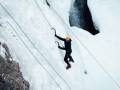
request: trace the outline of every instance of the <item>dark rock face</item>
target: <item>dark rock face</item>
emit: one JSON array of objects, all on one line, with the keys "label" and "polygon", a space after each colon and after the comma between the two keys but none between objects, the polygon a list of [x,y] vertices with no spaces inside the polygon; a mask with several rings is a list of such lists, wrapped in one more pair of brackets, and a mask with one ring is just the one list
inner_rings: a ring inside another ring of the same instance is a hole
[{"label": "dark rock face", "polygon": [[87,0],[75,0],[75,1],[72,8],[71,7],[69,19],[70,26],[76,26],[85,30],[89,32],[93,35],[97,34],[98,33],[100,32],[97,30],[96,29],[94,26],[92,19],[92,17],[89,9],[87,4]]},{"label": "dark rock face", "polygon": [[0,76],[0,90],[13,90],[13,86],[6,81]]},{"label": "dark rock face", "polygon": [[0,90],[29,90],[29,83],[26,81],[24,79],[20,70],[19,64],[17,62],[13,61],[11,55],[9,51],[9,49],[5,43],[2,44],[1,42],[0,44],[5,50],[5,58],[3,58],[0,54]]}]

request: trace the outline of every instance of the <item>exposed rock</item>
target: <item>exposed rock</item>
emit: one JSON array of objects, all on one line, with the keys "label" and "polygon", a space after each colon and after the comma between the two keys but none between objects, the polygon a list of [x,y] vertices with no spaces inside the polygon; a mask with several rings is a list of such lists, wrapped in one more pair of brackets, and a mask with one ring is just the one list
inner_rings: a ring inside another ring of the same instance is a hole
[{"label": "exposed rock", "polygon": [[5,53],[5,57],[7,60],[11,60],[9,59],[12,58],[10,53],[9,50],[9,49],[5,43],[3,43],[2,46],[5,50],[6,51]]},{"label": "exposed rock", "polygon": [[12,88],[14,87],[11,85],[0,76],[0,90],[14,90]]},{"label": "exposed rock", "polygon": [[2,44],[2,45],[6,52],[5,53],[5,58],[3,58],[0,54],[0,90],[29,90],[29,83],[26,81],[24,79],[20,70],[19,64],[11,59],[10,61],[10,58],[12,58],[10,53],[9,50],[9,49],[5,43]]},{"label": "exposed rock", "polygon": [[89,32],[93,35],[97,34],[98,33],[99,33],[98,29],[97,31],[94,25],[90,11],[87,4],[87,0],[75,0],[75,1],[72,8],[71,7],[70,14],[69,18],[70,26],[76,26],[85,30]]}]

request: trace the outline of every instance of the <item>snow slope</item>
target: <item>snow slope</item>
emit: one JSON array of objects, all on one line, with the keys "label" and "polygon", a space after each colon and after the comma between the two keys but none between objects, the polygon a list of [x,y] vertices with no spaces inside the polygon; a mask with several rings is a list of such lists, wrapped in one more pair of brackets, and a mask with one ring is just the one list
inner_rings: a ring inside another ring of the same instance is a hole
[{"label": "snow slope", "polygon": [[[71,35],[72,39],[72,45],[73,51],[72,55],[75,61],[71,69],[67,71],[65,68],[66,66],[63,59],[64,51],[60,51],[57,47],[57,44],[54,42],[58,39],[54,38],[54,33],[51,29],[46,20],[34,1],[35,0],[12,0],[8,1],[2,0],[0,2],[17,22],[21,26],[19,27],[15,22],[0,5],[0,14],[1,18],[0,21],[4,27],[0,27],[0,41],[5,42],[8,44],[14,58],[20,65],[22,71],[24,75],[24,78],[30,82],[30,90],[60,90],[60,88],[63,90],[69,90],[69,87],[72,90],[120,90],[120,88],[111,79],[98,64],[90,54],[86,50],[83,46],[76,38],[55,13],[54,11],[47,6],[45,0],[37,0],[38,3],[51,25],[57,30],[57,34],[63,37],[66,37],[67,31]],[[93,19],[99,29],[101,33],[95,36],[90,35],[89,33],[81,29],[74,27],[70,27],[72,30],[83,43],[97,59],[100,63],[116,82],[120,85],[120,57],[119,55],[120,51],[120,37],[119,39],[120,13],[118,12],[120,9],[120,0],[106,0],[108,1],[102,0],[88,0],[88,4],[91,12],[92,12]],[[59,0],[55,1],[53,0],[48,0],[49,2],[69,26],[69,10],[71,5],[71,1],[63,0]],[[86,76],[84,73],[84,69],[86,69],[88,73]],[[45,58],[45,59],[40,55],[39,50]],[[49,62],[49,63],[45,60],[46,58]],[[16,30],[17,34],[13,31]],[[29,50],[25,47],[28,46]],[[82,57],[84,61],[84,65],[82,59]],[[70,85],[68,88],[67,84]],[[23,29],[24,33],[21,31]],[[42,63],[43,67],[40,65]],[[30,43],[34,43],[34,45]],[[27,36],[26,38],[25,33]],[[66,82],[65,84],[64,79]],[[84,66],[85,63],[85,68]]]}]

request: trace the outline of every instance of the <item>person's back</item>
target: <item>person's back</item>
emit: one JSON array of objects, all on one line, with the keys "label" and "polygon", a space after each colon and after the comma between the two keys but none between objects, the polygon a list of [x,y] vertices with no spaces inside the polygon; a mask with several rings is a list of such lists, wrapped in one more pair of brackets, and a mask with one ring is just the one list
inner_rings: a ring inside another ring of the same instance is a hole
[{"label": "person's back", "polygon": [[71,39],[68,41],[64,41],[66,51],[71,51],[72,50],[71,47]]}]

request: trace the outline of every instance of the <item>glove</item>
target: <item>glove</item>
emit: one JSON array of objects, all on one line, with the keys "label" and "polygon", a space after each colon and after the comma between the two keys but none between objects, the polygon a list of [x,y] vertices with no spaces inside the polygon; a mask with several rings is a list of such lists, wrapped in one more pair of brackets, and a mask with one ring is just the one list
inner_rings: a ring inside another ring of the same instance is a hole
[{"label": "glove", "polygon": [[55,38],[57,35],[55,30],[55,32]]},{"label": "glove", "polygon": [[55,32],[55,38],[57,36]]},{"label": "glove", "polygon": [[60,46],[57,47],[60,48]]}]

